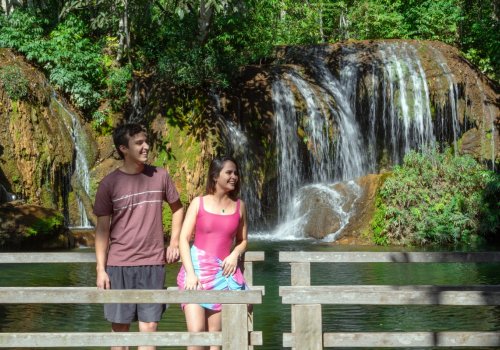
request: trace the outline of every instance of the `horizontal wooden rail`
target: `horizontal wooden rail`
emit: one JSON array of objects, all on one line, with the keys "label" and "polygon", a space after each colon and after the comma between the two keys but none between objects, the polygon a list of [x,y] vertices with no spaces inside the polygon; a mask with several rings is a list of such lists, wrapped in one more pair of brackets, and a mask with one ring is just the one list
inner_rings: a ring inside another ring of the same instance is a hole
[{"label": "horizontal wooden rail", "polygon": [[[32,263],[95,263],[95,253],[91,252],[64,252],[62,253],[58,252],[56,253],[0,253],[0,263],[13,263],[17,264]],[[261,251],[250,251],[245,253],[245,257],[244,258],[245,262],[249,262],[264,261],[266,255]]]},{"label": "horizontal wooden rail", "polygon": [[500,263],[500,252],[358,252],[279,252],[279,261],[289,263],[291,267],[291,286],[280,286],[279,293],[284,304],[291,304],[291,333],[283,333],[283,346],[298,350],[320,350],[324,347],[356,348],[391,347],[487,347],[500,348],[500,332],[470,332],[349,332],[323,333],[322,304],[347,305],[446,305],[469,306],[500,306],[500,285],[471,285],[449,286],[423,285],[345,285],[311,286],[311,267],[313,263],[489,263]]},{"label": "horizontal wooden rail", "polygon": [[[88,332],[78,333],[74,333],[0,333],[0,348],[23,347],[33,348],[36,347],[73,347],[80,348],[83,346],[93,346],[98,347],[107,346],[121,346],[124,344],[131,346],[139,346],[143,345],[156,346],[186,346],[192,345],[196,346],[223,345],[223,336],[222,332],[157,332],[151,333],[129,332],[110,333]],[[258,331],[251,331],[249,339],[249,345],[262,345],[262,332]]]},{"label": "horizontal wooden rail", "polygon": [[[244,259],[244,273],[251,290],[241,291],[218,291],[212,290],[180,291],[176,286],[160,290],[101,290],[94,287],[0,287],[0,304],[83,304],[128,303],[223,303],[221,316],[222,332],[159,332],[79,333],[75,332],[69,333],[0,333],[0,348],[14,348],[65,347],[81,348],[91,346],[211,346],[221,346],[225,350],[251,350],[256,345],[263,345],[262,332],[253,330],[253,312],[248,309],[248,304],[261,304],[264,287],[252,285],[253,277],[253,269],[252,262],[264,260],[264,252],[246,252]],[[0,264],[51,263],[95,263],[95,252],[79,252],[57,253],[0,253]]]},{"label": "horizontal wooden rail", "polygon": [[[378,347],[450,347],[458,346],[463,347],[500,347],[500,332],[465,332],[462,331],[458,332],[360,332],[344,333],[340,332],[324,333],[323,338],[324,347],[365,347],[369,348]],[[283,347],[294,347],[296,342],[292,333],[283,333]]]},{"label": "horizontal wooden rail", "polygon": [[469,253],[463,252],[304,252],[288,251],[279,253],[279,262],[306,263],[368,263],[430,263],[495,263],[500,262],[500,252],[473,252]]},{"label": "horizontal wooden rail", "polygon": [[338,285],[334,286],[300,286],[296,287],[284,286],[278,288],[283,304],[337,304],[382,305],[496,305],[500,305],[500,286],[496,285],[490,286],[485,285],[469,286],[451,286],[417,285],[394,286],[384,285]]},{"label": "horizontal wooden rail", "polygon": [[87,304],[92,303],[208,303],[237,304],[258,304],[262,303],[262,292],[259,290],[237,291],[193,290],[187,291],[167,288],[163,290],[101,290],[94,287],[0,287],[0,303],[4,304],[35,303],[54,303],[58,304],[63,303]]}]

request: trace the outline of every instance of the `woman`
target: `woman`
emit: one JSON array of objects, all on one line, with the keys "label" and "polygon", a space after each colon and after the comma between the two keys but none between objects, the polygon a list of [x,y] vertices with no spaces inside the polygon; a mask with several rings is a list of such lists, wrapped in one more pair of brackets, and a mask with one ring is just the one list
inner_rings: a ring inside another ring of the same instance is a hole
[{"label": "woman", "polygon": [[[245,205],[238,197],[240,186],[238,165],[234,159],[230,157],[216,158],[211,162],[207,178],[206,196],[194,198],[187,211],[181,231],[179,246],[180,254],[183,264],[177,278],[178,289],[193,290],[199,289],[208,290],[241,290],[248,289],[238,264],[239,257],[245,252],[247,245],[247,225]],[[192,332],[211,331],[221,331],[221,304],[186,304],[183,305],[188,331]],[[194,232],[194,243],[190,248],[190,240]],[[204,347],[187,347],[191,350],[202,349]],[[219,349],[219,347],[211,347],[210,350]]]}]

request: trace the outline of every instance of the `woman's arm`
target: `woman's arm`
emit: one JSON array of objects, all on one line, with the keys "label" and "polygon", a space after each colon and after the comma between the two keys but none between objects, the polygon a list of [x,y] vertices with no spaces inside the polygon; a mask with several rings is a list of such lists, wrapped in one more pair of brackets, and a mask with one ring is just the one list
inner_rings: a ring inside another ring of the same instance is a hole
[{"label": "woman's arm", "polygon": [[236,241],[235,246],[233,250],[229,256],[225,258],[222,265],[223,269],[223,275],[228,276],[234,274],[236,270],[238,264],[238,260],[241,255],[246,251],[248,242],[247,237],[247,225],[246,208],[244,202],[240,200],[240,213],[241,217],[237,233],[236,234]]},{"label": "woman's arm", "polygon": [[185,285],[186,290],[201,288],[201,284],[195,274],[190,252],[190,240],[195,227],[199,204],[200,199],[197,197],[192,201],[187,210],[185,218],[181,229],[179,241],[179,251],[183,266],[186,272]]}]

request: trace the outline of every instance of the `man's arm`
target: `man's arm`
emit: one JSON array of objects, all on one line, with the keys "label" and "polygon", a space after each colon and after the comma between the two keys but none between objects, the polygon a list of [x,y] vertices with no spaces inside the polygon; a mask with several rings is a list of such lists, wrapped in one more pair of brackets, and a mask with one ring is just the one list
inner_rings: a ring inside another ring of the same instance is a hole
[{"label": "man's arm", "polygon": [[96,284],[98,288],[103,289],[110,289],[110,283],[109,278],[105,270],[107,259],[108,248],[109,244],[110,228],[110,216],[97,216],[97,222],[95,232],[95,242],[96,264]]},{"label": "man's arm", "polygon": [[166,251],[166,262],[171,263],[176,262],[179,258],[179,241],[180,233],[184,217],[184,210],[181,201],[177,200],[177,202],[169,203],[172,213],[171,230],[170,241]]}]

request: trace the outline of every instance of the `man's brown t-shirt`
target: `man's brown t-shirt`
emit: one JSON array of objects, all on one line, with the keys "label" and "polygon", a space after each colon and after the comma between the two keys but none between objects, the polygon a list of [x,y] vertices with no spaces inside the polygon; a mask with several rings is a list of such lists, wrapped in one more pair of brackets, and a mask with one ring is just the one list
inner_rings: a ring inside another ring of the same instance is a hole
[{"label": "man's brown t-shirt", "polygon": [[110,241],[107,263],[108,266],[126,266],[159,265],[165,264],[164,236],[162,221],[162,206],[163,202],[173,203],[179,199],[179,195],[167,171],[164,169],[146,165],[142,173],[136,174],[127,174],[117,169],[105,177],[101,182],[97,190],[93,212],[97,216],[111,216]]}]

